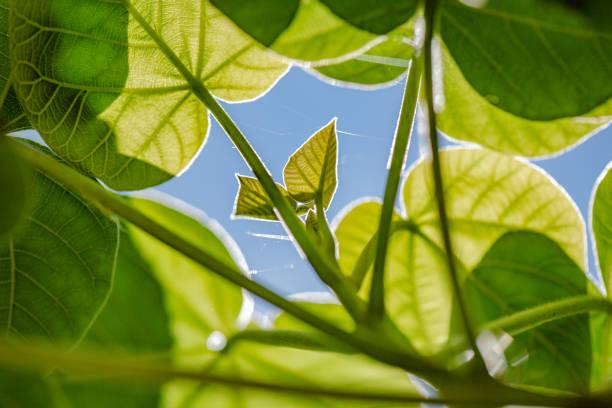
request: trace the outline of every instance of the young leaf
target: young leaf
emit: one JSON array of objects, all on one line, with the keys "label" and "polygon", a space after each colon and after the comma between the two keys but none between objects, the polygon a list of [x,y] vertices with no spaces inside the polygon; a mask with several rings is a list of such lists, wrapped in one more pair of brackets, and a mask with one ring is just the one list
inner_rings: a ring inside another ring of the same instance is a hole
[{"label": "young leaf", "polygon": [[0,238],[14,227],[20,219],[24,212],[26,204],[28,171],[19,159],[4,136],[0,136],[0,194],[2,198],[0,200]]},{"label": "young leaf", "polygon": [[116,223],[43,174],[34,173],[28,185],[28,202],[24,216],[9,234],[0,238],[0,332],[27,338],[43,337],[70,345],[78,341],[89,327],[108,297],[113,276],[118,236]]},{"label": "young leaf", "polygon": [[140,0],[109,2],[89,0],[28,1],[14,1],[11,8],[13,49],[17,93],[31,121],[49,145],[65,159],[117,190],[133,190],[155,185],[179,174],[189,165],[203,145],[208,129],[207,110],[194,94],[194,87],[203,85],[216,96],[229,101],[247,100],[262,95],[286,70],[286,65],[271,57],[206,1],[172,3]]},{"label": "young leaf", "polygon": [[612,83],[608,80],[612,66],[612,13],[607,0],[586,0],[573,5],[568,2],[518,0],[510,2],[503,0],[489,0],[481,7],[471,7],[457,0],[445,0],[440,11],[440,28],[442,37],[450,53],[469,83],[491,103],[513,115],[533,120],[549,120],[584,114],[609,100],[612,95]]},{"label": "young leaf", "polygon": [[284,180],[289,195],[299,202],[306,203],[321,200],[324,208],[329,206],[337,186],[337,146],[336,121],[335,119],[319,130],[300,147],[289,159],[283,171]]},{"label": "young leaf", "polygon": [[[254,218],[277,221],[277,217],[275,212],[273,203],[271,202],[261,184],[257,179],[250,177],[238,175],[239,189],[234,208],[234,216]],[[293,200],[282,186],[277,184],[277,188],[288,198],[296,209],[298,204]]]},{"label": "young leaf", "polygon": [[[135,353],[153,353],[164,361],[187,367],[204,367],[215,356],[209,348],[214,346],[214,341],[221,341],[235,332],[249,319],[252,304],[249,298],[244,298],[241,290],[134,227],[127,225],[123,231],[117,267],[117,282],[108,303],[82,344],[82,349],[101,348],[131,351]],[[166,227],[213,253],[229,264],[244,266],[242,257],[220,227],[184,204],[173,204],[184,212],[148,199],[130,198],[131,204]],[[106,407],[120,402],[123,407],[163,406],[168,395],[181,394],[182,384],[170,383],[161,388],[157,387],[120,386],[105,378],[70,377],[62,379],[64,391],[74,406],[93,406]]]},{"label": "young leaf", "polygon": [[[564,252],[559,245],[544,235],[531,232],[508,232],[495,242],[465,282],[465,296],[474,324],[478,327],[499,318],[537,306],[575,296],[587,294],[588,280],[583,271]],[[505,367],[502,374],[504,381],[515,384],[543,387],[551,389],[583,393],[588,391],[591,366],[591,335],[589,329],[589,315],[584,313],[549,322],[525,331],[507,333],[514,339],[506,351],[506,362],[496,362]]]}]

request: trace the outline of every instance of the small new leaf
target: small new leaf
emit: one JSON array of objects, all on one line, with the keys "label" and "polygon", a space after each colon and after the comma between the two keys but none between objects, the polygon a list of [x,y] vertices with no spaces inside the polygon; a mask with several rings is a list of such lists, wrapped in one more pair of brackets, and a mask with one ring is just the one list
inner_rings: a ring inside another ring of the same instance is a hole
[{"label": "small new leaf", "polygon": [[[239,190],[236,201],[234,215],[267,220],[277,220],[273,204],[267,195],[262,185],[257,179],[250,177],[238,175],[239,186]],[[297,204],[289,195],[283,186],[277,184],[277,186],[282,193],[288,197],[292,205],[296,208]]]},{"label": "small new leaf", "polygon": [[319,130],[290,157],[284,169],[284,179],[289,195],[299,202],[308,203],[320,198],[325,208],[329,206],[337,185],[337,149],[336,118]]}]

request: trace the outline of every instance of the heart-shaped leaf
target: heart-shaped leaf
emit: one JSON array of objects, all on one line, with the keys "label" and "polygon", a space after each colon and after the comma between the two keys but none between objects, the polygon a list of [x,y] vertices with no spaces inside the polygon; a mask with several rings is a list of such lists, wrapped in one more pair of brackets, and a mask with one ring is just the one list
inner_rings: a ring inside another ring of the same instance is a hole
[{"label": "heart-shaped leaf", "polygon": [[108,185],[119,190],[139,189],[158,184],[184,171],[201,149],[208,131],[208,113],[194,93],[194,87],[204,85],[215,95],[231,102],[255,98],[267,90],[286,70],[286,65],[272,58],[207,1],[171,3],[139,0],[108,2],[93,0],[59,0],[51,2],[13,2],[11,9],[13,52],[17,92],[30,120],[53,150],[85,172],[102,180]]}]

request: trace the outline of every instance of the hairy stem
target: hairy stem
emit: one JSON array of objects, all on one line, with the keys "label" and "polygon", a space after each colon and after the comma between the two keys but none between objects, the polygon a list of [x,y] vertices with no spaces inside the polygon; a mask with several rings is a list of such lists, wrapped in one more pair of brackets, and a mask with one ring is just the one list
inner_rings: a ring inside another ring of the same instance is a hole
[{"label": "hairy stem", "polygon": [[414,355],[407,349],[400,348],[375,333],[349,333],[281,296],[257,282],[251,280],[235,267],[228,264],[189,242],[158,223],[130,205],[127,201],[105,189],[94,181],[51,157],[24,144],[15,141],[16,151],[27,164],[38,170],[104,211],[117,215],[172,248],[218,275],[276,306],[305,323],[349,346],[382,362],[425,376],[432,374],[443,375],[443,370],[435,367],[426,360]]},{"label": "hairy stem", "polygon": [[339,299],[353,317],[359,321],[364,314],[366,306],[348,282],[344,279],[336,266],[312,240],[301,221],[288,201],[278,189],[270,173],[246,138],[231,118],[204,85],[202,80],[194,75],[132,4],[127,0],[123,0],[130,13],[156,44],[168,59],[177,69],[189,84],[194,95],[210,110],[229,137],[259,181],[276,209],[288,232],[292,235],[315,270],[336,293]]},{"label": "hairy stem", "polygon": [[445,201],[439,151],[439,145],[436,120],[436,114],[434,105],[433,74],[432,45],[434,33],[434,27],[439,0],[425,0],[425,34],[423,54],[424,76],[424,96],[426,104],[425,114],[427,118],[427,130],[429,137],[431,152],[431,159],[436,202],[437,206],[440,226],[444,248],[446,254],[448,269],[453,290],[458,306],[467,339],[474,352],[481,369],[485,369],[484,361],[477,346],[476,339],[461,288],[454,253]]},{"label": "hairy stem", "polygon": [[392,149],[390,166],[387,177],[383,205],[381,212],[377,234],[376,251],[368,311],[370,319],[380,320],[385,313],[384,276],[386,260],[391,231],[391,225],[402,171],[410,142],[410,137],[413,126],[418,97],[421,74],[413,58],[408,72],[404,92],[402,104]]},{"label": "hairy stem", "polygon": [[606,312],[607,314],[612,315],[612,302],[605,298],[588,295],[583,295],[569,298],[541,305],[518,312],[490,322],[481,327],[479,331],[502,329],[512,335],[515,335],[528,330],[545,323],[574,315],[596,311]]}]

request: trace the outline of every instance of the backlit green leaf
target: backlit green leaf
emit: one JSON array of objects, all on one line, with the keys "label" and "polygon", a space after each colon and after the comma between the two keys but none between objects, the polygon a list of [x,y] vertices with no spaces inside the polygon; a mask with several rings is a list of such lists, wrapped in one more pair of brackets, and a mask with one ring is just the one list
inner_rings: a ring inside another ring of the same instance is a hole
[{"label": "backlit green leaf", "polygon": [[[446,201],[457,264],[461,279],[467,277],[491,246],[506,232],[519,229],[540,233],[557,242],[573,261],[581,268],[585,267],[584,248],[584,224],[574,204],[560,187],[540,170],[526,163],[501,154],[479,149],[458,148],[441,151],[441,159]],[[440,234],[429,160],[423,160],[410,170],[404,185],[402,220],[396,220],[390,244],[385,278],[386,304],[390,315],[419,351],[426,354],[438,352],[450,341],[461,341],[457,336],[449,337],[452,305],[452,293],[448,277],[447,262]],[[335,232],[339,241],[340,265],[345,273],[353,268],[376,230],[380,207],[374,203],[366,203],[356,207],[343,218]]]},{"label": "backlit green leaf", "polygon": [[415,49],[405,40],[411,36],[411,31],[406,27],[400,27],[391,34],[386,40],[349,60],[335,64],[326,65],[315,68],[316,72],[323,75],[323,79],[330,78],[334,84],[339,82],[348,85],[361,85],[368,86],[392,83],[405,73]]},{"label": "backlit green leaf", "polygon": [[[240,217],[245,217],[262,219],[267,220],[278,220],[274,210],[274,206],[260,182],[255,178],[238,175],[239,189],[234,210],[234,215]],[[286,196],[294,207],[297,207],[297,203],[290,197],[284,187],[277,184],[277,188]]]},{"label": "backlit green leaf", "polygon": [[545,156],[560,152],[571,147],[589,135],[593,134],[612,120],[612,100],[580,116],[545,121],[538,121],[517,117],[497,107],[471,87],[451,57],[445,51],[441,54],[444,62],[444,88],[445,108],[438,116],[438,125],[443,132],[454,138],[479,144],[498,151],[530,157]]},{"label": "backlit green leaf", "polygon": [[440,11],[440,27],[442,38],[467,81],[492,104],[517,116],[533,120],[549,120],[584,114],[608,101],[612,95],[612,83],[608,80],[612,66],[612,10],[606,0],[589,0],[578,2],[568,2],[533,0],[489,0],[480,7],[471,7],[457,0],[445,0]]},{"label": "backlit green leaf", "polygon": [[0,136],[0,197],[0,237],[9,232],[16,224],[24,213],[26,205],[28,170],[21,162],[5,137]]},{"label": "backlit green leaf", "polygon": [[417,0],[409,0],[399,2],[395,0],[319,0],[337,15],[352,25],[361,29],[375,34],[384,35],[409,20],[416,10],[417,6]]},{"label": "backlit green leaf", "polygon": [[337,185],[337,146],[336,121],[335,119],[319,130],[300,147],[289,159],[283,171],[284,180],[289,195],[299,202],[307,203],[321,199],[324,208],[328,207],[334,195]]},{"label": "backlit green leaf", "polygon": [[[493,320],[540,305],[574,296],[587,294],[587,277],[576,263],[566,255],[559,245],[544,235],[530,232],[509,232],[497,240],[466,280],[464,289],[469,311],[476,326],[481,326]],[[587,392],[590,386],[589,381],[591,366],[591,339],[588,314],[578,314],[543,324],[526,331],[507,333],[513,338],[505,353],[506,361],[498,361],[498,369],[504,381],[512,383],[575,392]]]},{"label": "backlit green leaf", "polygon": [[182,172],[201,149],[208,131],[208,114],[202,103],[194,96],[193,83],[204,84],[215,96],[230,101],[249,100],[265,92],[286,70],[285,64],[275,60],[207,1],[172,3],[140,0],[104,2],[93,0],[59,0],[50,2],[13,2],[12,12],[13,30],[11,34],[16,71],[17,92],[31,121],[49,145],[64,158],[114,188],[121,190],[139,189],[160,183]]},{"label": "backlit green leaf", "polygon": [[36,338],[41,337],[70,345],[78,341],[89,327],[108,297],[113,277],[118,235],[116,223],[43,174],[34,173],[28,185],[27,211],[12,231],[0,239],[0,332],[26,338]]},{"label": "backlit green leaf", "polygon": [[[83,349],[102,348],[150,354],[167,363],[201,370],[215,355],[210,349],[215,341],[220,341],[234,333],[249,320],[252,304],[250,298],[244,298],[240,289],[132,226],[126,226],[122,238],[117,269],[118,276],[112,296],[82,345]],[[129,198],[132,205],[167,228],[226,262],[244,268],[243,259],[220,226],[183,204],[177,203],[167,206],[148,199]],[[119,403],[124,407],[175,406],[164,402],[168,398],[190,392],[179,382],[171,382],[161,388],[149,386],[117,385],[110,379],[69,377],[62,379],[67,396],[78,407],[95,400],[100,408]]]}]

